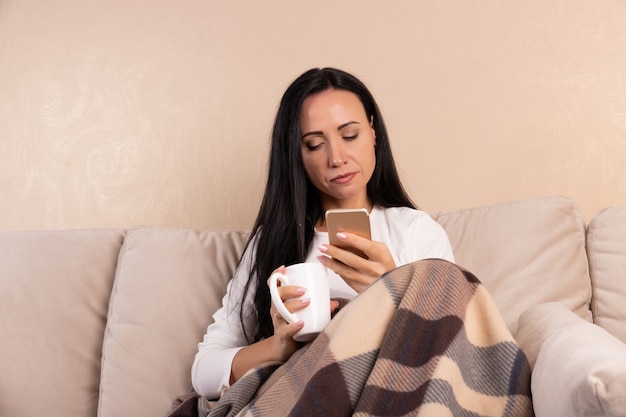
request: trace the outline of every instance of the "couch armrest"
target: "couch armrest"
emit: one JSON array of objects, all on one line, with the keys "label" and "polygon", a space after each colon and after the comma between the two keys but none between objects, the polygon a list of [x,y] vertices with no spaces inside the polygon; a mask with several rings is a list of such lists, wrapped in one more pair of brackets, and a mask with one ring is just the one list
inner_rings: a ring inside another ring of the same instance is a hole
[{"label": "couch armrest", "polygon": [[532,368],[531,387],[535,412],[537,417],[548,416],[552,417],[565,416],[626,416],[626,345],[599,326],[586,322],[559,303],[546,303],[530,308],[520,316],[517,340],[529,359]]}]

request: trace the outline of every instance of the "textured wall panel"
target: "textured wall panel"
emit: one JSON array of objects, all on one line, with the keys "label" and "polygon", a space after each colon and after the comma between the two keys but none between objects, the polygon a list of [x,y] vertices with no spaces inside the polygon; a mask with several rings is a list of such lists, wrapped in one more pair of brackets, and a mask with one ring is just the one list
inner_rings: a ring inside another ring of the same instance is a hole
[{"label": "textured wall panel", "polygon": [[441,2],[403,0],[391,3],[323,0],[313,7],[274,0],[237,2],[117,0],[104,3],[66,0],[38,3],[22,0],[0,2],[0,230],[100,227],[125,227],[142,224],[224,229],[250,227],[262,193],[272,118],[283,89],[297,74],[313,66],[336,66],[356,73],[372,88],[385,114],[403,178],[417,203],[430,212],[559,193],[577,200],[586,219],[602,207],[626,203],[626,15],[626,3],[620,0],[589,2],[584,0]]}]

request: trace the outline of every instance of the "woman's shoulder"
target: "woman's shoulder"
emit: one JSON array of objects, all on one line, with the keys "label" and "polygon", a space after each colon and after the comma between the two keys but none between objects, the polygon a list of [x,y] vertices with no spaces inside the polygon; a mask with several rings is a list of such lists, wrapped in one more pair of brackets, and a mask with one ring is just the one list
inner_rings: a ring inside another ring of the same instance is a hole
[{"label": "woman's shoulder", "polygon": [[401,235],[409,238],[416,235],[437,237],[440,236],[447,236],[442,226],[438,223],[425,211],[408,207],[395,207],[385,208],[379,207],[372,210],[371,217],[371,225],[377,224],[387,229],[393,235]]},{"label": "woman's shoulder", "polygon": [[429,258],[440,258],[452,261],[454,259],[447,234],[441,225],[434,220],[426,211],[405,207],[394,207],[392,208],[379,208],[372,211],[371,223],[373,231],[376,230],[377,237],[386,242],[395,252],[398,264],[404,264],[415,260]]},{"label": "woman's shoulder", "polygon": [[421,210],[408,207],[383,207],[375,206],[372,211],[371,215],[375,218],[380,216],[380,218],[384,219],[387,223],[392,224],[408,225],[416,222],[426,224],[436,224],[435,220],[426,212]]}]

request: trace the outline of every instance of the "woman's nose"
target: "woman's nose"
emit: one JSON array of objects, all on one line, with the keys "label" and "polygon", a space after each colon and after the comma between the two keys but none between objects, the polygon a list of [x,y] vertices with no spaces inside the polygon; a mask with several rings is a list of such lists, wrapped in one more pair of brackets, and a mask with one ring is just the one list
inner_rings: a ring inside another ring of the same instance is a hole
[{"label": "woman's nose", "polygon": [[331,143],[331,145],[329,148],[329,156],[328,154],[329,165],[333,167],[341,166],[341,165],[347,163],[346,158],[344,153],[343,148],[340,143]]},{"label": "woman's nose", "polygon": [[331,165],[334,166],[339,166],[343,164],[344,163],[343,159],[339,158],[334,158],[333,160],[332,158]]}]

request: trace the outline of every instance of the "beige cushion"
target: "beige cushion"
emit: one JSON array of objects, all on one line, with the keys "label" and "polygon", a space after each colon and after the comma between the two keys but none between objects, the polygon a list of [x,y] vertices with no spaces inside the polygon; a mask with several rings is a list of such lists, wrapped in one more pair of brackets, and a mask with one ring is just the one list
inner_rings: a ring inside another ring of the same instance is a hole
[{"label": "beige cushion", "polygon": [[517,340],[529,359],[533,368],[531,383],[534,410],[537,417],[561,417],[626,416],[626,345],[597,325],[586,322],[559,303],[548,303],[543,305],[532,307],[520,317],[519,328]]},{"label": "beige cushion", "polygon": [[221,300],[245,242],[247,234],[234,232],[208,232],[198,233],[188,230],[161,229],[142,227],[129,230],[121,252],[110,307],[104,343],[99,417],[137,416],[161,416],[166,414],[175,398],[191,389],[190,371],[195,353],[213,313],[221,304]]},{"label": "beige cushion", "polygon": [[559,301],[585,319],[591,321],[589,306],[591,295],[591,288],[585,250],[585,224],[579,211],[573,200],[554,196],[482,207],[438,214],[436,219],[445,229],[451,241],[457,263],[471,271],[481,280],[490,292],[501,311],[510,330],[515,335],[519,315],[530,306],[550,301]]},{"label": "beige cushion", "polygon": [[626,207],[606,209],[595,216],[589,223],[587,235],[587,247],[591,277],[593,285],[592,310],[594,313],[594,321],[601,326],[626,343]]},{"label": "beige cushion", "polygon": [[83,417],[96,415],[102,344],[110,294],[113,282],[117,257],[123,240],[123,232],[107,230],[77,231],[13,232],[0,234],[0,416],[34,416]]}]

